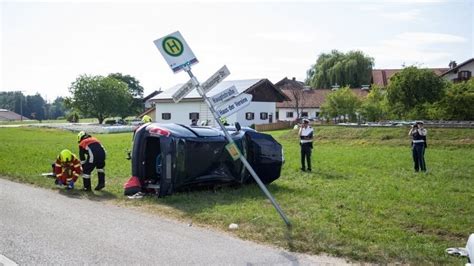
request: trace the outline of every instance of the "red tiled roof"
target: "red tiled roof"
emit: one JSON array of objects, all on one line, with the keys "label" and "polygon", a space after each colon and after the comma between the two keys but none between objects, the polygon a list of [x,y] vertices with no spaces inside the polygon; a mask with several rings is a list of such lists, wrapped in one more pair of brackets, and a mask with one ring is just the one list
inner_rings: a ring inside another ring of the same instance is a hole
[{"label": "red tiled roof", "polygon": [[[386,87],[389,83],[390,78],[394,75],[404,69],[373,69],[372,72],[372,84],[375,84],[381,87]],[[450,69],[448,68],[427,68],[431,70],[435,73],[435,74],[439,76],[448,70]]]},{"label": "red tiled roof", "polygon": [[[22,116],[21,115],[11,111],[4,109],[0,109],[0,121],[6,121],[21,120]],[[23,116],[23,119],[27,119],[27,118]]]},{"label": "red tiled roof", "polygon": [[276,83],[275,82],[275,87],[276,87],[282,90],[285,89],[304,89],[305,84],[303,83],[305,82],[297,81],[294,77],[293,79],[289,79],[286,77],[284,78]]},{"label": "red tiled roof", "polygon": [[[299,97],[302,99],[301,105],[302,108],[319,108],[324,102],[326,98],[329,93],[334,92],[330,89],[307,89],[300,92],[303,93],[303,97]],[[276,105],[277,108],[294,108],[294,103],[291,101],[285,101],[283,102],[277,102]],[[358,96],[358,97],[363,98],[367,96],[368,92],[367,90],[357,89],[352,89],[350,90]],[[283,93],[292,100],[296,99],[293,94],[291,89],[283,89]]]}]

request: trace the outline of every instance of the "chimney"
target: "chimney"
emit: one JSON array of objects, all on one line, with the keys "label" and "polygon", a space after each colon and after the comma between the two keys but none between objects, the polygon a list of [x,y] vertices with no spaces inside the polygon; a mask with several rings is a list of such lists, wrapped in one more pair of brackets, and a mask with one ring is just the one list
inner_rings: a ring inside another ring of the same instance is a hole
[{"label": "chimney", "polygon": [[295,81],[296,79],[297,78],[293,77],[292,80]]}]

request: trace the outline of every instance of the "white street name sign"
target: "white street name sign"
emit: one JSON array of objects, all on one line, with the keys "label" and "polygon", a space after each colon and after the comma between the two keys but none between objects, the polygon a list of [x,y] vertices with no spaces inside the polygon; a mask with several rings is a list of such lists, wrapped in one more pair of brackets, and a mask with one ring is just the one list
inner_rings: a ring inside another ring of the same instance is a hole
[{"label": "white street name sign", "polygon": [[229,99],[238,95],[238,92],[235,86],[232,86],[214,96],[211,97],[210,100],[213,105],[217,105],[218,104],[228,100]]},{"label": "white street name sign", "polygon": [[174,102],[177,103],[193,90],[195,87],[191,79],[190,80],[176,91],[172,96]]},{"label": "white street name sign", "polygon": [[214,74],[204,82],[201,85],[202,89],[204,94],[211,90],[213,88],[227,77],[230,73],[226,66],[225,65]]},{"label": "white street name sign", "polygon": [[242,95],[235,97],[224,103],[218,107],[216,109],[217,114],[222,118],[223,117],[227,117],[249,105],[252,99],[252,95],[248,94],[242,94]]},{"label": "white street name sign", "polygon": [[184,66],[188,65],[192,65],[199,62],[198,61],[194,54],[178,30],[175,32],[154,41],[155,46],[156,46],[174,73],[175,73],[183,69]]}]

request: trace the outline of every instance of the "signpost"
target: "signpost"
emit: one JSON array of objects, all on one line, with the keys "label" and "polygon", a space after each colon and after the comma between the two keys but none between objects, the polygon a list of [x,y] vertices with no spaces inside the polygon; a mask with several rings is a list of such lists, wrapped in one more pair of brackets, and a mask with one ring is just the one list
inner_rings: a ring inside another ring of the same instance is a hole
[{"label": "signpost", "polygon": [[173,101],[176,103],[177,103],[194,89],[194,85],[191,79],[189,81],[177,90],[172,96]]},{"label": "signpost", "polygon": [[210,98],[212,104],[213,103],[215,105],[223,102],[228,100],[229,99],[238,95],[238,92],[234,85],[232,86],[227,89]]},{"label": "signpost", "polygon": [[174,73],[178,72],[184,68],[184,66],[189,66],[198,63],[198,61],[194,54],[181,35],[179,31],[177,31],[164,37],[156,40],[153,42],[163,56],[170,67]]},{"label": "signpost", "polygon": [[[241,154],[231,136],[219,118],[232,114],[250,104],[252,96],[246,94],[233,98],[234,94],[232,87],[229,88],[222,93],[226,92],[232,96],[221,95],[223,99],[231,98],[229,101],[224,103],[216,110],[211,99],[206,96],[206,92],[210,91],[214,87],[230,74],[230,73],[225,65],[201,85],[191,71],[191,65],[198,62],[191,50],[184,40],[179,32],[176,32],[156,40],[154,42],[164,57],[170,67],[175,73],[181,70],[186,71],[191,79],[172,96],[174,101],[178,102],[190,92],[195,87],[208,106],[215,120],[222,130],[229,143],[226,145],[226,149],[234,160],[239,159],[252,176],[261,189],[273,205],[288,227],[291,227],[291,223],[251,166],[245,157]],[[215,100],[219,102],[218,93]]]},{"label": "signpost", "polygon": [[213,88],[227,77],[230,73],[226,66],[225,65],[220,69],[201,85],[204,94],[208,92]]},{"label": "signpost", "polygon": [[252,95],[247,94],[243,94],[230,100],[217,107],[216,106],[216,111],[220,117],[227,117],[249,105],[251,101],[252,97]]}]

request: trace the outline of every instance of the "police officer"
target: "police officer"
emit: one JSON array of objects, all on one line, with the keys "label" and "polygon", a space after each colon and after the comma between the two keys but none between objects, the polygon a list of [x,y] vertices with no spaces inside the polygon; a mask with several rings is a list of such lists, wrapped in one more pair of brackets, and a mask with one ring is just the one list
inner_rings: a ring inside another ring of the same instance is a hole
[{"label": "police officer", "polygon": [[427,145],[426,141],[427,131],[423,126],[423,121],[417,121],[411,128],[408,135],[412,137],[412,153],[414,164],[414,168],[416,172],[420,171],[426,172],[426,166],[424,158],[425,149]]},{"label": "police officer", "polygon": [[83,169],[83,175],[84,191],[91,191],[91,181],[90,179],[92,171],[97,167],[98,180],[98,184],[94,189],[98,191],[105,187],[105,173],[104,169],[105,165],[106,154],[105,150],[99,141],[95,138],[89,135],[85,131],[80,131],[77,137],[79,145],[79,155]]},{"label": "police officer", "polygon": [[306,159],[307,165],[307,170],[310,171],[312,170],[311,165],[311,154],[313,146],[313,129],[309,124],[309,120],[307,119],[303,119],[303,123],[300,129],[299,130],[300,144],[301,148],[301,170],[306,172],[305,161]]}]

